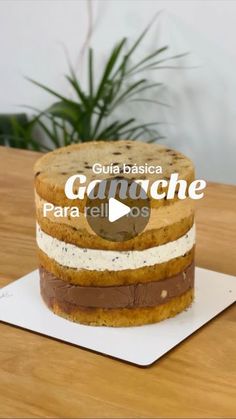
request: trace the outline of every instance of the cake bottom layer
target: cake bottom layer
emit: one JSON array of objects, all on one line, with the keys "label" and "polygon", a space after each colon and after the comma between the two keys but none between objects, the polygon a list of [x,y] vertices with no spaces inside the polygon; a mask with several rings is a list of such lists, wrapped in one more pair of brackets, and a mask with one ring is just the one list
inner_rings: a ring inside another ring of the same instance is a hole
[{"label": "cake bottom layer", "polygon": [[194,289],[192,288],[180,296],[173,298],[167,303],[159,305],[155,307],[132,308],[112,309],[108,309],[96,308],[90,309],[76,308],[73,312],[69,313],[65,312],[61,306],[54,302],[49,307],[55,314],[74,322],[94,326],[126,327],[131,326],[138,326],[146,324],[156,323],[171,317],[173,317],[187,308],[192,303],[194,296]]},{"label": "cake bottom layer", "polygon": [[135,284],[123,286],[108,286],[102,287],[78,286],[64,282],[43,268],[40,268],[40,281],[41,295],[47,306],[57,314],[77,322],[94,325],[121,326],[131,326],[157,322],[166,318],[171,317],[183,310],[190,304],[193,298],[194,274],[194,262],[182,272],[172,277],[159,281],[155,281],[144,284]]}]

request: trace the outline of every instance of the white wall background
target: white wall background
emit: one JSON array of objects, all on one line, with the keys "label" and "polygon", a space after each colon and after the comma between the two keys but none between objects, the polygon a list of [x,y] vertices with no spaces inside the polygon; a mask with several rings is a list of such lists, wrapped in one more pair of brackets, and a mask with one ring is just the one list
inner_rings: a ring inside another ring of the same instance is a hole
[{"label": "white wall background", "polygon": [[[138,110],[139,114],[144,114],[146,121],[160,120],[169,123],[162,126],[162,133],[168,138],[164,141],[170,146],[180,149],[192,158],[196,163],[198,176],[211,180],[229,183],[236,183],[236,51],[235,43],[236,35],[236,1],[190,0],[93,0],[92,6],[95,29],[91,41],[97,55],[97,74],[107,54],[114,43],[124,36],[134,40],[156,12],[163,10],[142,48],[148,50],[166,44],[171,46],[170,54],[190,51],[191,55],[183,64],[197,68],[178,70],[168,70],[149,74],[153,80],[165,81],[168,87],[162,93],[165,100],[170,104],[171,108],[147,106]],[[0,5],[0,29],[1,51],[0,82],[0,112],[12,112],[20,110],[18,105],[25,104],[41,108],[51,104],[54,99],[22,78],[26,75],[65,93],[69,93],[63,74],[68,70],[62,43],[67,49],[71,60],[80,72],[85,73],[80,52],[85,39],[88,27],[88,6],[86,0],[1,0]]]}]

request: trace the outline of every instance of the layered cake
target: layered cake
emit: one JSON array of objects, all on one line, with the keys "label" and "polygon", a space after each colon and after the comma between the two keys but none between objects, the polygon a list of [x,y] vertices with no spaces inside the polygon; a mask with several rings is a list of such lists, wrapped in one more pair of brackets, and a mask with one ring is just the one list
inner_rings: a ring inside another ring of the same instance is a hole
[{"label": "layered cake", "polygon": [[[86,195],[81,199],[69,199],[65,193],[65,183],[69,177],[78,173],[86,176],[86,185],[96,178],[103,179],[109,177],[104,172],[96,176],[92,169],[94,164],[98,162],[103,166],[121,166],[125,163],[138,166],[147,164],[162,167],[162,173],[152,173],[136,174],[136,178],[149,180],[150,184],[158,179],[165,179],[168,183],[172,173],[178,173],[180,179],[185,180],[188,186],[194,179],[194,168],[192,162],[182,154],[158,144],[148,144],[136,141],[118,141],[114,142],[90,142],[68,146],[46,154],[38,160],[34,168],[37,227],[37,242],[40,267],[40,284],[42,297],[47,306],[55,313],[70,320],[85,324],[115,326],[131,326],[157,322],[173,316],[187,308],[191,304],[194,294],[194,248],[195,244],[194,211],[192,201],[189,197],[180,200],[177,192],[172,199],[154,199],[150,196],[151,214],[148,224],[142,232],[129,240],[121,241],[112,241],[95,234],[88,224],[84,212],[86,204]],[[48,202],[63,209],[77,207],[80,212],[80,217],[73,217],[67,210],[59,217],[55,211],[49,211],[45,216],[44,209]],[[125,174],[126,178],[134,179],[134,173]],[[169,187],[160,187],[163,192]],[[117,175],[109,174],[110,178]]]}]

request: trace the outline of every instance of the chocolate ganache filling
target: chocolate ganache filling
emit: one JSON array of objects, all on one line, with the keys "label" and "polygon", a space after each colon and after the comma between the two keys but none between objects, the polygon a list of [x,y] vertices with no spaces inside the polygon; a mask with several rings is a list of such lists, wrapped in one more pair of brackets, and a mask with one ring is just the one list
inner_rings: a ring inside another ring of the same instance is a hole
[{"label": "chocolate ganache filling", "polygon": [[82,286],[72,284],[58,278],[46,270],[42,266],[40,269],[40,280],[41,294],[46,304],[51,308],[55,304],[59,305],[65,312],[69,313],[78,308],[84,309],[101,308],[109,309],[126,308],[152,307],[169,302],[173,298],[184,294],[194,286],[194,262],[182,272],[174,276],[162,280],[145,283],[141,283],[117,286]]}]

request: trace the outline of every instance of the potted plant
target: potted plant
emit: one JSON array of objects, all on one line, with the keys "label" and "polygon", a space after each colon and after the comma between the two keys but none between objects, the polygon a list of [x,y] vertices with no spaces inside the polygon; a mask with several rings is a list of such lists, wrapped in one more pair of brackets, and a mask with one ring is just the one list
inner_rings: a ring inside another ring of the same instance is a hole
[{"label": "potted plant", "polygon": [[[162,68],[166,61],[179,58],[187,54],[180,54],[175,56],[167,57],[164,53],[168,50],[168,46],[164,46],[155,50],[136,62],[133,59],[136,51],[150,27],[150,24],[132,45],[128,48],[128,39],[124,38],[114,46],[105,64],[100,80],[96,84],[94,74],[94,50],[89,47],[87,60],[88,76],[88,86],[84,88],[76,73],[69,62],[69,73],[66,78],[73,91],[73,98],[67,97],[36,81],[28,78],[33,83],[52,95],[56,100],[51,106],[42,111],[32,107],[28,107],[35,113],[30,123],[24,115],[24,123],[18,118],[11,121],[14,135],[8,145],[12,145],[13,137],[16,138],[16,133],[19,137],[14,146],[27,147],[44,151],[73,143],[91,141],[128,139],[133,140],[146,138],[147,141],[155,141],[161,137],[158,128],[159,121],[140,122],[135,115],[128,118],[115,118],[115,113],[120,106],[124,107],[130,102],[139,102],[159,104],[164,105],[159,100],[150,98],[149,93],[155,91],[158,98],[158,90],[163,83],[153,82],[145,77],[141,73]],[[46,138],[46,142],[34,137],[33,130],[34,125],[40,126]]]}]

